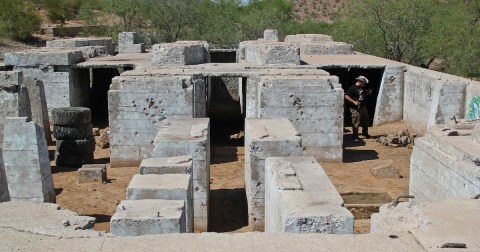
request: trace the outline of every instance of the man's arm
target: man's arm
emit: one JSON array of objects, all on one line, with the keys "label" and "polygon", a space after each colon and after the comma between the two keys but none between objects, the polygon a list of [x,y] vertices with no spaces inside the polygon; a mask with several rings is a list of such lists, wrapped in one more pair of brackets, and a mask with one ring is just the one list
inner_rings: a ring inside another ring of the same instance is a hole
[{"label": "man's arm", "polygon": [[358,106],[358,102],[352,99],[349,95],[345,95],[345,99],[356,106]]}]

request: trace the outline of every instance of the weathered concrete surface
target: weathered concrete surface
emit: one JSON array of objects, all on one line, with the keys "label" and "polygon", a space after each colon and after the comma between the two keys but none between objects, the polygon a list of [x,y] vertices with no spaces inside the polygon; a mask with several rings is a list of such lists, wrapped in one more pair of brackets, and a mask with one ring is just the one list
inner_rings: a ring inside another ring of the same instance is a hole
[{"label": "weathered concrete surface", "polygon": [[161,175],[153,174],[140,175],[138,174],[133,177],[128,186],[126,199],[129,200],[155,199],[172,200],[183,200],[185,204],[186,228],[186,232],[193,232],[193,220],[194,216],[193,207],[193,199],[192,180],[190,174],[165,174]]},{"label": "weathered concrete surface", "polygon": [[193,167],[192,156],[186,155],[182,156],[178,156],[159,158],[150,158],[142,160],[139,169],[139,174],[191,174]]},{"label": "weathered concrete surface", "polygon": [[343,152],[342,148],[343,142],[344,93],[338,81],[338,77],[334,76],[320,76],[311,75],[307,76],[262,76],[257,84],[258,100],[257,118],[286,118],[290,120],[295,128],[302,138],[302,145],[304,148],[304,155],[311,155],[320,160],[327,161],[341,161]]},{"label": "weathered concrete surface", "polygon": [[123,32],[118,34],[119,43],[118,50],[120,54],[129,53],[144,53],[145,51],[145,46],[143,43],[139,43],[138,38],[138,34],[135,32]]},{"label": "weathered concrete surface", "polygon": [[376,105],[373,125],[375,126],[380,125],[391,122],[399,121],[403,119],[404,93],[404,81],[405,81],[404,77],[405,67],[401,66],[386,66],[383,74]]},{"label": "weathered concrete surface", "polygon": [[333,38],[331,36],[322,34],[296,34],[294,35],[287,35],[284,40],[285,42],[292,43],[315,42],[317,43],[322,42],[333,42]]},{"label": "weathered concrete surface", "polygon": [[240,42],[238,51],[237,52],[237,62],[245,62],[259,65],[278,64],[283,64],[300,65],[300,51],[298,45],[291,43],[278,42],[266,40],[259,40],[257,41],[246,41]]},{"label": "weathered concrete surface", "polygon": [[194,225],[196,231],[204,231],[208,230],[208,212],[210,185],[210,126],[208,118],[181,118],[177,119],[167,119],[163,127],[159,130],[154,142],[154,147],[152,156],[157,157],[172,157],[180,155],[187,155],[192,156],[192,162],[193,166],[192,175],[194,206]]},{"label": "weathered concrete surface", "polygon": [[30,105],[29,97],[27,89],[23,85],[23,81],[24,77],[22,72],[14,71],[2,71],[0,74],[0,147],[3,146],[4,125],[7,117],[24,117],[31,118],[32,114],[31,110]]},{"label": "weathered concrete surface", "polygon": [[284,118],[266,119],[253,119],[247,118],[245,121],[245,186],[247,201],[249,219],[249,223],[255,231],[264,231],[265,221],[265,159],[269,157],[284,156],[300,156],[304,153],[301,144],[301,139],[293,126],[288,119]]},{"label": "weathered concrete surface", "polygon": [[100,183],[105,183],[107,182],[107,178],[106,165],[104,164],[86,164],[88,165],[83,165],[79,170],[78,168],[79,183],[91,183],[95,182]]},{"label": "weathered concrete surface", "polygon": [[62,47],[66,48],[87,47],[94,47],[98,53],[102,54],[115,55],[115,48],[112,41],[112,38],[108,37],[103,38],[82,38],[62,39],[46,41],[46,47]]},{"label": "weathered concrete surface", "polygon": [[110,221],[110,230],[112,234],[119,236],[135,236],[153,234],[180,233],[186,233],[185,212],[185,201],[179,200],[143,199],[145,200],[126,200],[121,202],[117,207],[117,211],[112,217]]},{"label": "weathered concrete surface", "polygon": [[50,129],[49,117],[48,112],[46,99],[44,87],[43,82],[34,78],[29,76],[25,76],[23,84],[26,88],[28,92],[29,100],[32,116],[32,120],[40,126],[44,131],[46,139],[48,144],[52,143],[52,139]]},{"label": "weathered concrete surface", "polygon": [[267,40],[276,41],[278,42],[278,30],[274,29],[265,29],[263,35],[263,39]]},{"label": "weathered concrete surface", "polygon": [[82,51],[78,50],[65,49],[51,48],[44,48],[40,49],[35,49],[19,52],[5,53],[5,65],[9,66],[26,67],[37,66],[35,67],[56,66],[67,66],[75,64],[84,61]]},{"label": "weathered concrete surface", "polygon": [[322,233],[345,234],[353,234],[353,224],[354,217],[343,205],[343,200],[335,188],[322,168],[313,157],[270,157],[265,160],[265,231],[275,233],[279,232],[300,233]]},{"label": "weathered concrete surface", "polygon": [[[101,235],[99,232],[91,230],[84,230],[92,228],[95,222],[95,218],[86,216],[80,216],[76,213],[66,209],[61,209],[57,204],[45,203],[36,203],[24,201],[13,200],[9,202],[0,203],[0,229],[4,230],[13,230],[19,234],[42,235],[42,237],[61,237],[65,239],[77,238],[98,237]],[[4,245],[6,241],[2,239],[2,249],[5,249]],[[55,242],[51,242],[50,246],[55,246]]]},{"label": "weathered concrete surface", "polygon": [[1,147],[0,148],[0,203],[3,202],[10,201],[10,197],[8,189],[8,184],[6,176],[4,163],[3,158],[3,151]]},{"label": "weathered concrete surface", "polygon": [[432,126],[425,137],[415,139],[414,147],[410,162],[410,177],[409,188],[410,194],[415,195],[417,201],[437,201],[456,196],[461,196],[474,195],[480,193],[480,145],[474,142],[471,134],[472,130],[464,130],[461,136],[456,129],[456,134],[451,134],[452,130],[444,126]]},{"label": "weathered concrete surface", "polygon": [[55,202],[55,194],[48,152],[48,148],[44,134],[43,129],[33,122],[29,121],[24,117],[9,117],[6,121],[4,131],[4,138],[3,155],[10,196],[13,199],[26,200],[36,202]]},{"label": "weathered concrete surface", "polygon": [[399,168],[395,166],[393,160],[378,160],[380,161],[373,162],[371,165],[370,169],[370,173],[377,178],[381,179],[384,178],[398,178],[399,176]]},{"label": "weathered concrete surface", "polygon": [[394,208],[387,204],[380,207],[380,212],[372,215],[371,220],[371,232],[389,234],[407,231],[411,232],[421,246],[427,250],[431,251],[444,250],[438,248],[447,243],[465,243],[468,251],[476,251],[480,250],[480,243],[477,236],[480,232],[480,220],[478,217],[478,210],[480,207],[480,199],[464,198],[451,198],[438,202],[428,202],[420,203],[415,201],[406,203],[401,203]]},{"label": "weathered concrete surface", "polygon": [[195,65],[210,62],[209,47],[208,43],[205,41],[178,41],[174,43],[167,43],[157,44],[153,45],[152,50],[152,64],[157,66],[166,65]]},{"label": "weathered concrete surface", "polygon": [[157,132],[162,126],[166,118],[177,118],[200,117],[206,116],[205,82],[201,75],[186,76],[142,77],[122,76],[113,78],[108,95],[110,133],[111,163],[112,167],[131,166],[138,166],[143,159],[152,157],[153,142]]}]

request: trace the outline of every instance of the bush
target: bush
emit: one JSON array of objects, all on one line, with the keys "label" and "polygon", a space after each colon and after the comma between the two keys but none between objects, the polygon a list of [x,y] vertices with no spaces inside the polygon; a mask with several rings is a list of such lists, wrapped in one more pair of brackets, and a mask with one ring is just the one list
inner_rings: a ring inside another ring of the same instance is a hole
[{"label": "bush", "polygon": [[20,0],[0,0],[0,6],[2,6],[0,9],[0,35],[10,38],[15,39],[24,40],[30,37],[35,31],[39,30],[41,22],[40,18],[34,11],[34,5],[26,1]]}]

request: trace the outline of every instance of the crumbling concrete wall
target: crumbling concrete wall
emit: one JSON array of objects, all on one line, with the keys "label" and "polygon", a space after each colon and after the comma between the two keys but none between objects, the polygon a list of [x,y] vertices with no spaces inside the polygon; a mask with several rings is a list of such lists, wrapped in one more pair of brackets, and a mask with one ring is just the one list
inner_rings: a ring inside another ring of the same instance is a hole
[{"label": "crumbling concrete wall", "polygon": [[403,116],[406,123],[416,131],[420,133],[425,133],[430,126],[437,124],[444,124],[454,116],[457,118],[463,118],[465,114],[465,108],[466,88],[470,81],[459,77],[411,66],[408,66],[404,76],[404,99]]},{"label": "crumbling concrete wall", "polygon": [[269,157],[294,156],[300,156],[304,153],[301,144],[301,139],[293,126],[289,120],[285,118],[265,119],[251,119],[247,118],[245,121],[245,188],[246,192],[249,221],[249,225],[252,225],[254,231],[263,231],[265,224],[265,159]]},{"label": "crumbling concrete wall", "polygon": [[304,149],[304,155],[311,155],[318,159],[328,161],[342,161],[343,127],[343,109],[344,99],[343,90],[340,85],[336,76],[261,76],[258,85],[258,113],[257,118],[288,118],[301,136]]},{"label": "crumbling concrete wall", "polygon": [[55,203],[55,195],[48,152],[48,148],[43,129],[34,122],[30,121],[25,117],[9,117],[6,121],[4,131],[4,139],[3,154],[10,196],[13,199],[27,200],[36,202]]},{"label": "crumbling concrete wall", "polygon": [[31,76],[43,82],[48,110],[50,113],[53,108],[75,106],[87,106],[89,101],[88,99],[89,93],[89,81],[88,70],[76,69],[71,67],[77,63],[85,61],[81,50],[72,50],[57,48],[49,48],[47,49],[37,49],[20,52],[8,53],[5,54],[5,65],[12,66],[15,71],[22,71],[24,76]]},{"label": "crumbling concrete wall", "polygon": [[399,121],[403,119],[404,95],[404,83],[405,79],[404,76],[405,66],[386,66],[381,82],[376,105],[374,119],[373,123],[375,126],[387,123]]},{"label": "crumbling concrete wall", "polygon": [[7,117],[23,117],[32,118],[32,114],[30,106],[29,96],[28,91],[23,84],[24,77],[22,72],[14,71],[7,72],[0,72],[0,147],[3,146],[4,125]]},{"label": "crumbling concrete wall", "polygon": [[159,128],[163,125],[163,121],[167,118],[181,118],[202,117],[206,116],[205,82],[203,76],[192,75],[194,76],[150,77],[120,76],[113,79],[108,95],[111,159],[112,167],[139,165],[143,159],[152,157],[153,142]]},{"label": "crumbling concrete wall", "polygon": [[335,188],[322,168],[313,157],[270,157],[265,160],[265,231],[272,233],[284,232],[291,233],[320,233],[343,234],[353,234],[354,216],[343,205],[343,200]]},{"label": "crumbling concrete wall", "polygon": [[[464,130],[456,129],[447,125],[448,126],[435,126],[431,127],[425,137],[415,139],[415,143],[410,163],[410,179],[409,188],[410,194],[414,195],[418,201],[439,201],[449,197],[458,196],[477,195],[480,191],[480,145],[474,141],[471,128]],[[455,124],[454,127],[460,128],[462,124]],[[462,135],[458,135],[460,131]]]}]

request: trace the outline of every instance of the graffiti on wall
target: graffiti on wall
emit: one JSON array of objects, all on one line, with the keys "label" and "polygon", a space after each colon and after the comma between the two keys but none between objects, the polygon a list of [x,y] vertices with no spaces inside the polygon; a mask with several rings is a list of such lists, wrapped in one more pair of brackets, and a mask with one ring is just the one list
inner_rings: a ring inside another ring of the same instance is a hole
[{"label": "graffiti on wall", "polygon": [[468,118],[466,119],[480,119],[480,96],[476,97],[473,97],[470,103],[466,117]]}]

